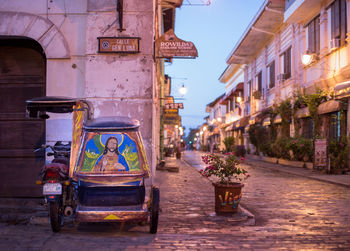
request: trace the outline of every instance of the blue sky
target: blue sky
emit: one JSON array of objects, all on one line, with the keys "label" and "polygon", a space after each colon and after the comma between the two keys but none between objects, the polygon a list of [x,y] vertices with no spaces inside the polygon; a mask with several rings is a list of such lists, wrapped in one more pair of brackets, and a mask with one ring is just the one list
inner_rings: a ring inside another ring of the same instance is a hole
[{"label": "blue sky", "polygon": [[[226,59],[265,0],[211,0],[211,4],[207,6],[192,6],[184,5],[180,8],[176,9],[175,28],[175,33],[180,39],[193,42],[198,50],[198,58],[194,59],[174,59],[172,64],[165,66],[165,73],[172,77],[172,95],[175,97],[175,102],[184,102],[184,109],[179,111],[182,118],[182,125],[186,127],[186,134],[190,128],[196,128],[204,122],[204,117],[208,115],[205,111],[206,105],[225,92],[225,84],[221,83],[218,79],[227,66]],[[178,91],[182,84],[189,90],[182,100],[177,98],[182,98]],[[189,3],[184,0],[184,4]]]}]

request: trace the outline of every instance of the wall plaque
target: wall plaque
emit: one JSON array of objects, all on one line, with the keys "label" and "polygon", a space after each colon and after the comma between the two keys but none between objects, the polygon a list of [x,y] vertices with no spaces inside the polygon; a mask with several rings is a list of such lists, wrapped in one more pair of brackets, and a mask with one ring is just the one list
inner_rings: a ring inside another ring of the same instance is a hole
[{"label": "wall plaque", "polygon": [[101,53],[129,53],[131,54],[140,52],[139,44],[140,38],[138,37],[98,37],[98,52]]}]

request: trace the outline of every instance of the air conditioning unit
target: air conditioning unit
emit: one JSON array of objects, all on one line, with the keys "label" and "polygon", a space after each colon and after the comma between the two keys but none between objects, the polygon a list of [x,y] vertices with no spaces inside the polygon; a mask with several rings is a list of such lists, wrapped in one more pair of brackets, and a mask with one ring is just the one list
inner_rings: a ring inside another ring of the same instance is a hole
[{"label": "air conditioning unit", "polygon": [[336,38],[332,39],[329,41],[329,50],[332,51],[340,47],[340,39]]},{"label": "air conditioning unit", "polygon": [[277,75],[277,79],[279,82],[283,82],[285,79],[286,81],[287,75],[288,74],[282,73]]}]

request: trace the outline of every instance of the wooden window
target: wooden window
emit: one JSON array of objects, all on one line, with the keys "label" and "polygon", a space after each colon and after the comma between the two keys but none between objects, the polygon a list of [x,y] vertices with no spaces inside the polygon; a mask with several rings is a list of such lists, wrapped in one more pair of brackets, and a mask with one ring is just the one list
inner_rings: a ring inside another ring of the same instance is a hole
[{"label": "wooden window", "polygon": [[311,117],[309,117],[302,120],[303,121],[302,126],[302,135],[305,139],[306,138],[312,139],[313,137],[313,132],[314,134],[313,129],[314,129],[313,122],[313,121]]},{"label": "wooden window", "polygon": [[340,112],[330,113],[329,133],[329,138],[333,140],[339,140],[341,136],[341,125],[340,116]]},{"label": "wooden window", "polygon": [[256,85],[258,86],[256,86],[258,91],[262,92],[262,71],[260,71],[256,76]]},{"label": "wooden window", "polygon": [[307,26],[307,34],[308,38],[307,49],[308,52],[313,53],[319,54],[320,48],[320,19],[318,15],[317,17],[312,20]]},{"label": "wooden window", "polygon": [[273,60],[267,67],[267,80],[268,88],[273,88],[275,85],[275,63]]},{"label": "wooden window", "polygon": [[230,111],[234,111],[234,100],[232,99],[230,99]]},{"label": "wooden window", "polygon": [[345,42],[347,27],[346,6],[346,0],[336,0],[330,5],[331,11],[331,39],[339,39],[340,43],[340,46],[344,45],[346,41]]},{"label": "wooden window", "polygon": [[248,92],[248,96],[247,94],[248,98],[248,102],[249,101],[251,100],[252,90],[252,85],[251,81],[252,80],[248,81],[248,90],[247,88]]},{"label": "wooden window", "polygon": [[288,48],[288,49],[281,54],[281,69],[284,71],[280,73],[284,73],[283,80],[289,79],[291,76],[291,47]]}]

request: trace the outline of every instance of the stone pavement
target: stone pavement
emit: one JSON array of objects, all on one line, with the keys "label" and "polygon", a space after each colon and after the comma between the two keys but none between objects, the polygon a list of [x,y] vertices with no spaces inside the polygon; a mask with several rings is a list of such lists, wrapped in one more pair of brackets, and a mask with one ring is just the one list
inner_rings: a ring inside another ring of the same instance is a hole
[{"label": "stone pavement", "polygon": [[245,163],[252,166],[264,168],[275,171],[283,172],[287,173],[301,176],[325,182],[332,183],[337,185],[341,185],[350,188],[350,173],[344,174],[324,174],[317,170],[311,170],[306,168],[296,167],[272,163],[247,157]]},{"label": "stone pavement", "polygon": [[[200,152],[186,152],[183,156],[183,160],[167,159],[169,166],[178,167],[178,172],[157,170],[155,180],[160,186],[161,203],[158,233],[154,235],[148,234],[148,226],[126,225],[122,230],[118,225],[110,224],[84,224],[76,225],[71,223],[64,226],[61,232],[57,234],[51,232],[48,222],[33,221],[33,217],[44,219],[45,208],[40,201],[23,201],[19,204],[13,199],[0,199],[1,220],[0,225],[0,250],[97,250],[259,250],[350,250],[350,194],[347,187],[323,182],[298,175],[277,171],[263,167],[259,167],[257,163],[253,165],[245,165],[251,176],[245,183],[241,205],[255,215],[255,225],[249,224],[249,219],[237,221],[234,217],[219,217],[214,214],[214,189],[209,180],[201,176],[196,169],[200,164]],[[21,213],[26,216],[16,218]],[[193,165],[195,159],[198,166]]]}]

